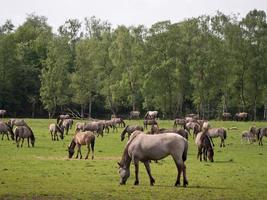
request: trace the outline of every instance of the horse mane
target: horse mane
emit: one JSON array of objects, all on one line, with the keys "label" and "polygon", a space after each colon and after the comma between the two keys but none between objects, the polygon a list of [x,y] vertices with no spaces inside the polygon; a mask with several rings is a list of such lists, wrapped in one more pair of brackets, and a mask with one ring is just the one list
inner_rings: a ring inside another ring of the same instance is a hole
[{"label": "horse mane", "polygon": [[125,147],[124,150],[121,161],[120,162],[121,167],[124,163],[125,163],[126,159],[130,157],[128,153],[128,149],[133,140],[137,137],[136,136],[140,134],[141,133],[143,132],[140,131],[135,131],[131,134],[130,138]]}]

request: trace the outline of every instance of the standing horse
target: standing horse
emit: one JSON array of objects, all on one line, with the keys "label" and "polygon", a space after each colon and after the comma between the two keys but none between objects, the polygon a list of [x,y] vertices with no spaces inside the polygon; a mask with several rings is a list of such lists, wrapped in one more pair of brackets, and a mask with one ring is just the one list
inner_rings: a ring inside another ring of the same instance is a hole
[{"label": "standing horse", "polygon": [[151,131],[147,133],[150,134],[155,134],[170,133],[175,133],[181,135],[183,137],[188,140],[188,134],[189,134],[187,130],[183,129],[182,128],[177,130],[178,129],[168,129],[162,128],[160,129],[156,126],[152,125],[151,127]]},{"label": "standing horse", "polygon": [[211,138],[208,136],[207,131],[209,129],[206,129],[202,132],[198,133],[196,137],[195,143],[197,144],[198,148],[197,160],[199,157],[201,162],[202,160],[202,155],[203,153],[204,160],[207,161],[207,157],[212,162],[214,162],[213,156],[214,158],[214,152]]},{"label": "standing horse", "polygon": [[266,138],[267,134],[267,128],[259,128],[257,131],[257,140],[259,141],[259,145],[262,146],[263,146],[263,144],[262,140],[265,135]]},{"label": "standing horse", "polygon": [[98,137],[99,135],[100,134],[103,138],[103,128],[104,130],[103,124],[102,124],[98,122],[91,122],[89,123],[85,123],[85,124],[82,130],[85,131],[89,131],[96,132],[97,134]]},{"label": "standing horse", "polygon": [[227,133],[225,129],[221,128],[212,128],[210,129],[209,129],[207,133],[209,137],[210,136],[212,138],[220,137],[221,139],[220,147],[225,147],[225,140],[227,136]]},{"label": "standing horse", "polygon": [[125,137],[125,134],[128,133],[128,141],[130,136],[134,131],[138,130],[141,131],[143,131],[143,127],[138,125],[127,125],[124,129],[121,134],[121,141],[123,141]]},{"label": "standing horse", "polygon": [[114,118],[110,119],[114,122],[116,123],[114,124],[118,124],[119,127],[125,127],[126,125],[123,119],[121,118]]},{"label": "standing horse", "polygon": [[225,112],[222,114],[222,119],[223,121],[228,120],[230,120],[232,117],[231,113]]},{"label": "standing horse", "polygon": [[83,130],[83,128],[85,124],[84,122],[77,122],[76,124],[76,128],[75,132],[79,132],[79,131]]},{"label": "standing horse", "polygon": [[158,127],[158,124],[156,120],[154,119],[145,119],[144,122],[144,128],[147,129],[147,125],[157,125]]},{"label": "standing horse", "polygon": [[254,134],[250,131],[243,131],[241,137],[241,143],[246,140],[248,142],[251,144],[252,143],[257,140],[256,139],[256,138]]},{"label": "standing horse", "polygon": [[193,130],[193,139],[198,133],[199,131],[200,133],[201,129],[200,125],[196,122],[189,122],[188,123],[187,122],[185,126],[185,130],[187,130],[190,135],[190,130]]},{"label": "standing horse", "polygon": [[130,114],[130,119],[139,119],[140,117],[140,112],[138,111],[131,111]]},{"label": "standing horse", "polygon": [[244,112],[240,112],[242,113],[236,113],[234,117],[236,121],[247,121],[248,119],[248,113]]},{"label": "standing horse", "polygon": [[65,115],[62,114],[58,116],[57,119],[57,124],[62,120],[66,119],[70,119],[70,115],[67,114]]},{"label": "standing horse", "polygon": [[144,119],[153,119],[157,118],[158,114],[158,111],[149,111],[145,114]]},{"label": "standing horse", "polygon": [[53,140],[57,140],[58,142],[59,138],[58,140],[58,136],[57,132],[61,133],[60,134],[60,137],[62,141],[64,138],[64,129],[62,128],[57,124],[53,124],[55,123],[49,125],[49,130],[51,135],[51,139]]},{"label": "standing horse", "polygon": [[77,143],[78,150],[77,153],[76,158],[77,160],[79,153],[80,155],[80,160],[82,157],[81,150],[81,146],[84,145],[86,145],[88,150],[86,155],[85,159],[89,159],[88,158],[90,151],[90,146],[91,144],[92,154],[92,159],[94,159],[94,153],[95,137],[93,133],[89,131],[84,131],[86,132],[80,132],[76,133],[71,142],[68,148],[69,156],[69,158],[73,158],[72,157],[75,152],[74,150]]},{"label": "standing horse", "polygon": [[17,126],[27,126],[26,121],[25,123],[24,119],[11,119],[7,122],[9,126],[13,129],[14,125]]},{"label": "standing horse", "polygon": [[125,147],[120,163],[118,163],[119,167],[120,181],[121,186],[125,184],[130,175],[130,165],[132,160],[135,166],[135,185],[139,185],[139,180],[138,176],[139,170],[139,161],[143,162],[145,166],[150,179],[150,185],[153,186],[156,180],[152,177],[150,167],[150,160],[160,160],[170,155],[171,155],[175,162],[178,173],[176,181],[174,186],[180,185],[180,177],[183,172],[183,185],[185,188],[188,183],[186,175],[186,167],[184,162],[186,161],[187,157],[188,143],[186,139],[179,135],[174,133],[169,133],[153,135],[147,135],[140,131],[134,131],[131,136]]},{"label": "standing horse", "polygon": [[177,118],[174,120],[174,124],[173,127],[176,128],[177,128],[178,124],[179,125],[184,128],[186,123],[186,120],[184,119]]},{"label": "standing horse", "polygon": [[33,148],[34,147],[35,139],[34,135],[31,129],[27,126],[19,126],[17,127],[16,127],[14,132],[16,140],[17,146],[18,148],[19,146],[20,141],[22,138],[21,148],[23,145],[25,137],[26,139],[27,137],[28,147],[30,147],[29,143],[29,139],[31,140],[31,144]]},{"label": "standing horse", "polygon": [[13,141],[14,139],[14,134],[12,129],[11,126],[4,122],[0,121],[0,132],[2,135],[2,141],[4,137],[4,135],[6,135],[8,140],[9,140],[8,131],[10,134]]}]

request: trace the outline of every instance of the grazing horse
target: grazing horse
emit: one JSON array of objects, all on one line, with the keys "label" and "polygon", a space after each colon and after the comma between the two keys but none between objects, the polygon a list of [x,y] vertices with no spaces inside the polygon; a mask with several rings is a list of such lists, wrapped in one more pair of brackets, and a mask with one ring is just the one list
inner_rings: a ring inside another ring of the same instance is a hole
[{"label": "grazing horse", "polygon": [[29,147],[30,147],[29,143],[29,139],[31,140],[31,144],[33,148],[34,147],[35,139],[34,135],[31,129],[29,128],[31,127],[25,126],[17,126],[15,129],[14,133],[15,135],[17,146],[18,148],[19,146],[20,141],[22,138],[21,148],[23,145],[24,139],[27,138],[28,146]]},{"label": "grazing horse", "polygon": [[90,151],[90,146],[91,144],[92,154],[92,159],[94,159],[94,153],[95,137],[93,133],[89,131],[84,131],[86,132],[80,132],[76,133],[71,142],[68,148],[69,156],[69,158],[73,158],[72,157],[75,152],[74,150],[77,143],[78,150],[77,152],[76,159],[77,159],[80,152],[80,160],[82,157],[81,150],[81,146],[84,145],[86,145],[88,150],[86,155],[85,159],[89,159],[88,158]]},{"label": "grazing horse", "polygon": [[140,117],[140,112],[138,111],[131,111],[130,114],[130,119],[139,119]]},{"label": "grazing horse", "polygon": [[119,127],[125,127],[126,125],[123,119],[121,118],[112,118],[111,120],[114,122],[116,122],[114,123],[119,125]]},{"label": "grazing horse", "polygon": [[262,146],[263,144],[262,140],[265,135],[266,138],[267,134],[267,128],[259,128],[257,131],[257,140],[259,141],[259,145]]},{"label": "grazing horse", "polygon": [[9,140],[8,131],[10,134],[13,141],[14,139],[14,134],[12,129],[10,125],[7,125],[9,124],[1,121],[0,122],[0,132],[2,135],[2,141],[4,137],[4,135],[6,135],[8,140]]},{"label": "grazing horse", "polygon": [[96,132],[97,134],[97,138],[99,135],[100,134],[103,138],[103,130],[104,128],[102,123],[97,122],[93,121],[94,122],[86,123],[85,123],[83,128],[82,131],[89,131]]},{"label": "grazing horse", "polygon": [[162,128],[160,129],[156,126],[152,125],[151,127],[151,131],[147,133],[150,134],[155,134],[170,133],[175,133],[180,135],[186,139],[188,140],[188,134],[189,134],[187,130],[183,129],[182,128],[177,130],[178,129],[168,129]]},{"label": "grazing horse", "polygon": [[85,124],[84,122],[77,122],[76,124],[76,128],[75,132],[79,132],[79,131],[83,130],[83,128]]},{"label": "grazing horse", "polygon": [[196,122],[189,122],[188,123],[187,122],[185,126],[185,130],[187,130],[190,135],[190,130],[193,130],[193,139],[198,133],[199,131],[200,133],[201,129],[200,125]]},{"label": "grazing horse", "polygon": [[6,113],[6,110],[2,110],[4,109],[0,110],[0,114],[2,117],[3,118]]},{"label": "grazing horse", "polygon": [[136,125],[127,125],[124,129],[121,134],[121,140],[122,142],[125,138],[125,134],[128,133],[128,141],[130,136],[134,131],[138,130],[141,131],[142,131],[144,130],[142,126]]},{"label": "grazing horse", "polygon": [[245,140],[251,144],[252,143],[255,141],[256,141],[256,136],[250,131],[243,131],[241,137],[241,144],[243,140],[244,142]]},{"label": "grazing horse", "polygon": [[244,121],[248,120],[248,113],[244,112],[240,112],[242,113],[236,113],[234,117],[236,121]]},{"label": "grazing horse", "polygon": [[158,111],[149,111],[145,114],[144,119],[153,119],[157,118],[158,114]]},{"label": "grazing horse", "polygon": [[230,120],[232,117],[231,113],[225,112],[222,114],[222,119],[223,121]]},{"label": "grazing horse", "polygon": [[133,161],[135,168],[135,180],[134,184],[137,185],[139,184],[139,180],[138,176],[139,170],[139,161],[143,162],[145,166],[150,179],[150,185],[153,186],[155,181],[151,174],[150,165],[150,160],[160,160],[170,155],[171,155],[176,165],[178,173],[176,181],[174,186],[180,185],[180,177],[183,172],[183,185],[185,188],[188,183],[186,175],[186,169],[185,162],[187,158],[188,143],[186,139],[179,135],[174,133],[170,133],[151,135],[145,134],[140,131],[134,131],[130,137],[130,139],[127,143],[124,150],[121,161],[117,164],[119,165],[120,183],[122,185],[126,184],[126,182],[130,175],[130,169],[131,161]]},{"label": "grazing horse", "polygon": [[70,119],[70,115],[67,114],[65,115],[62,114],[58,116],[57,119],[57,124],[62,120],[66,119]]},{"label": "grazing horse", "polygon": [[7,122],[9,126],[13,129],[14,125],[17,126],[26,126],[27,125],[25,121],[23,120],[25,119],[11,119]]},{"label": "grazing horse", "polygon": [[60,137],[62,141],[64,138],[64,129],[62,128],[57,124],[52,123],[52,124],[49,125],[49,130],[51,135],[51,139],[54,140],[59,140],[58,137],[57,131],[58,132],[60,133]]},{"label": "grazing horse", "polygon": [[220,147],[225,147],[225,140],[227,136],[227,133],[225,129],[223,128],[210,128],[207,133],[209,137],[213,138],[220,137],[221,139]]},{"label": "grazing horse", "polygon": [[184,128],[186,123],[186,120],[184,119],[177,118],[174,120],[174,124],[173,127],[176,128],[177,128],[178,124],[179,125]]},{"label": "grazing horse", "polygon": [[68,135],[69,130],[72,126],[73,120],[71,119],[64,119],[60,121],[59,126],[62,128],[63,132],[66,130],[66,135]]},{"label": "grazing horse", "polygon": [[202,155],[203,153],[204,160],[207,161],[207,157],[212,162],[214,162],[213,156],[214,158],[214,152],[211,138],[209,137],[207,133],[208,129],[207,129],[202,132],[198,133],[196,137],[195,142],[197,144],[198,148],[197,160],[199,158],[201,162],[202,160]]},{"label": "grazing horse", "polygon": [[115,128],[117,132],[116,122],[113,120],[106,120],[105,123],[106,130],[107,128],[109,133],[109,127],[112,128],[113,132],[115,131]]},{"label": "grazing horse", "polygon": [[144,122],[144,128],[147,129],[147,125],[157,125],[158,127],[158,124],[156,120],[154,119],[145,119]]}]

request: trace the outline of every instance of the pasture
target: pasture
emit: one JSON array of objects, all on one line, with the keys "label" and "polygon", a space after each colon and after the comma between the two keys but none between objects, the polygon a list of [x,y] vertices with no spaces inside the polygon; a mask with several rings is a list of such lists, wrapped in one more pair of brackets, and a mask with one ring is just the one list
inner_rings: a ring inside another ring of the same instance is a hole
[{"label": "pasture", "polygon": [[[187,188],[179,187],[174,187],[177,174],[175,164],[170,156],[156,163],[151,162],[151,170],[156,182],[154,186],[150,186],[149,179],[144,166],[140,163],[139,186],[134,186],[134,166],[131,166],[131,175],[125,186],[119,186],[118,162],[121,158],[124,147],[127,141],[120,142],[120,134],[123,128],[119,128],[117,133],[104,134],[104,138],[96,137],[95,152],[95,159],[91,161],[91,153],[88,160],[68,159],[67,147],[70,143],[74,129],[70,130],[70,134],[61,141],[51,141],[51,137],[48,131],[48,125],[57,120],[37,119],[25,119],[32,128],[36,137],[35,148],[28,148],[25,140],[23,148],[17,148],[14,141],[9,141],[5,138],[0,141],[0,199],[258,199],[267,199],[267,138],[263,138],[263,147],[256,143],[252,144],[245,143],[241,145],[241,132],[249,129],[252,124],[258,127],[267,127],[267,122],[257,122],[211,121],[212,127],[236,127],[238,130],[227,130],[226,148],[219,148],[220,139],[214,139],[215,147],[215,162],[201,162],[196,159],[197,149],[191,135],[189,139],[189,150],[186,165],[189,184]],[[173,127],[173,121],[169,120],[164,121],[160,120],[158,126],[168,128]],[[126,121],[126,124],[142,124],[141,120]],[[87,150],[83,145],[82,150],[83,158]]]}]

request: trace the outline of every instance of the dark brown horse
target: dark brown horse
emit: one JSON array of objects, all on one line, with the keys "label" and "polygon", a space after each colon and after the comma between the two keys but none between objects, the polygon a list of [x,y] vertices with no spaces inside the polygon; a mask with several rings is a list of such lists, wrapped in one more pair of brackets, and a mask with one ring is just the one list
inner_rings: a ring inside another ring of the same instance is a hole
[{"label": "dark brown horse", "polygon": [[18,126],[16,127],[14,132],[17,144],[17,147],[19,147],[20,140],[22,139],[21,146],[22,148],[24,141],[24,139],[27,138],[28,146],[29,147],[30,147],[29,142],[29,138],[31,141],[32,147],[34,147],[35,139],[35,137],[30,127],[28,126]]},{"label": "dark brown horse", "polygon": [[214,152],[212,142],[210,137],[208,136],[207,131],[208,130],[204,130],[204,131],[197,134],[196,139],[195,141],[198,147],[198,151],[197,158],[199,158],[201,162],[202,160],[202,155],[203,153],[204,160],[207,161],[207,157],[211,162],[214,162]]},{"label": "dark brown horse", "polygon": [[69,158],[73,158],[72,157],[75,152],[74,150],[76,145],[77,145],[78,149],[76,157],[77,160],[79,153],[80,155],[80,160],[82,157],[81,150],[81,146],[84,145],[86,145],[88,150],[86,155],[85,159],[89,159],[88,158],[90,151],[90,146],[91,144],[92,154],[92,159],[94,159],[94,153],[95,137],[93,133],[89,131],[84,131],[86,132],[80,132],[76,133],[71,142],[68,148],[69,156]]}]

